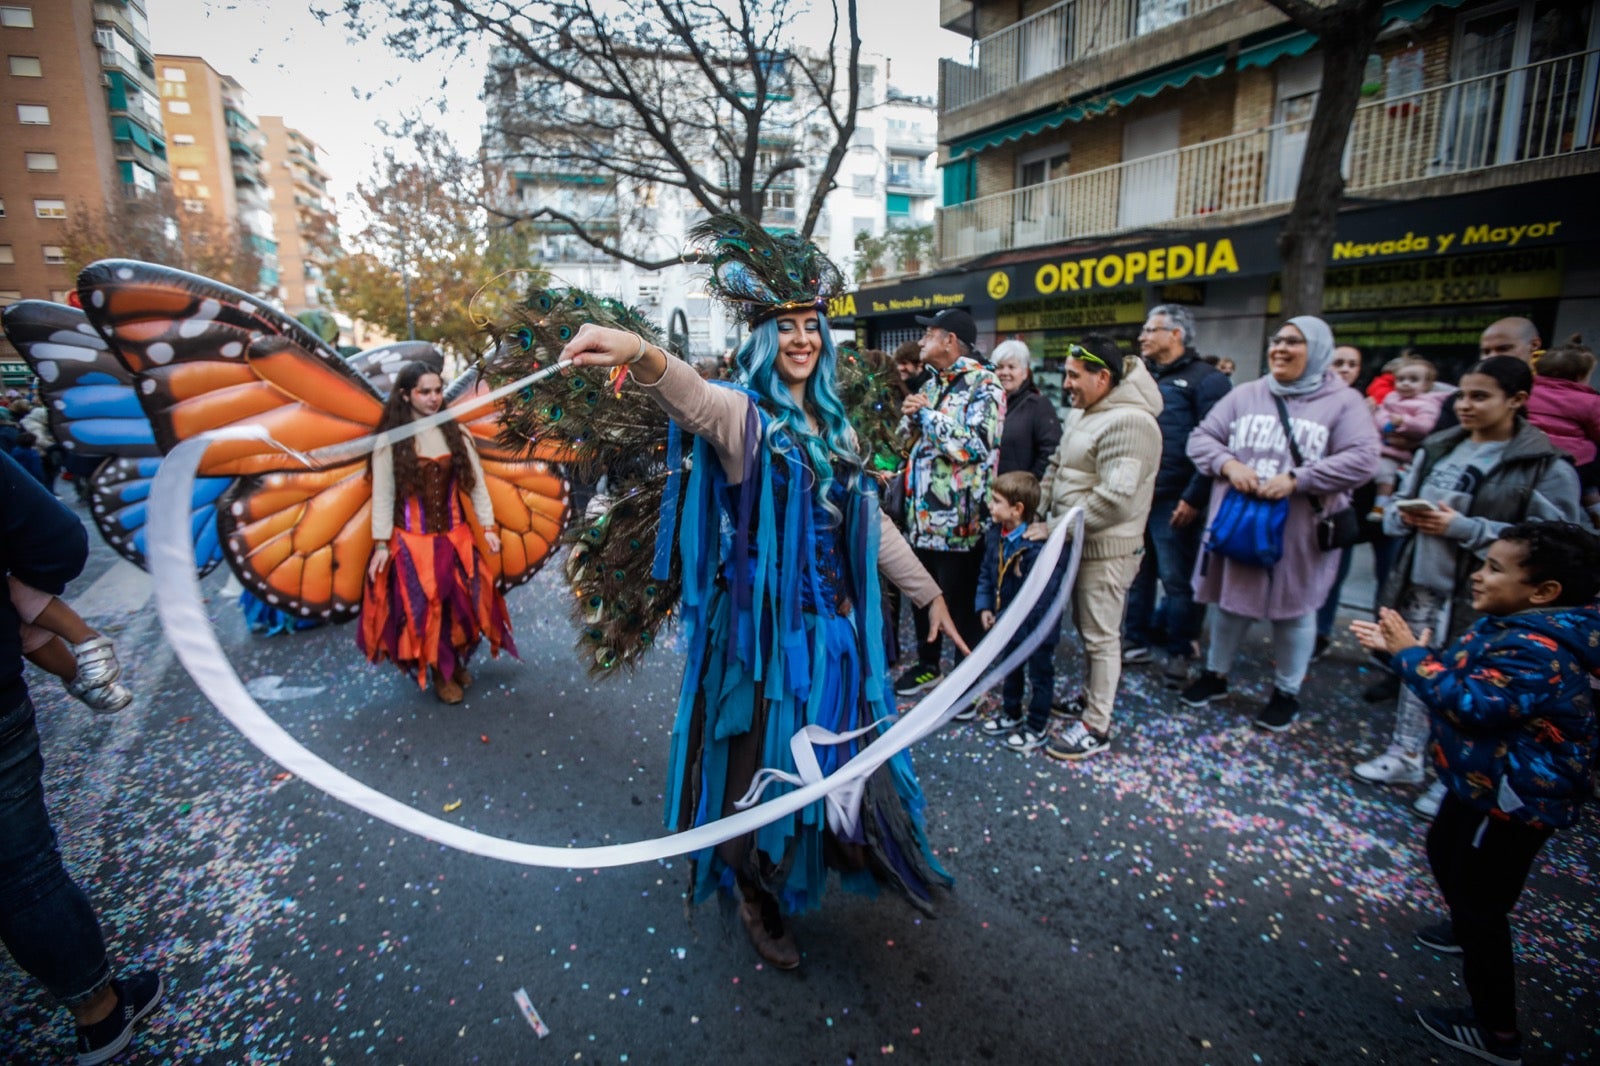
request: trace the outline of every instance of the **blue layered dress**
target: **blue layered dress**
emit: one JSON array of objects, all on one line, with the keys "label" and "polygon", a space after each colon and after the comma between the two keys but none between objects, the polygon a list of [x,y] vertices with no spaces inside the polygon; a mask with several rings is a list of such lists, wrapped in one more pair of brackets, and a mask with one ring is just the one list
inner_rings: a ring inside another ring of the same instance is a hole
[{"label": "blue layered dress", "polygon": [[[729,815],[761,768],[796,773],[789,739],[808,724],[842,735],[879,722],[862,737],[816,751],[825,776],[844,763],[887,727],[896,709],[885,662],[878,557],[882,529],[876,492],[852,473],[847,484],[835,478],[824,507],[806,453],[749,397],[743,406],[742,477],[732,484],[717,450],[703,437],[695,437],[680,516],[663,515],[663,538],[675,527],[683,580],[682,621],[688,656],[675,716],[665,814],[667,827],[681,831]],[[925,910],[934,886],[951,880],[932,856],[923,830],[924,800],[907,752],[901,751],[866,779],[856,829],[838,834],[830,826],[821,800],[749,834],[692,856],[694,900],[734,887],[736,873],[777,897],[786,911],[804,911],[820,906],[831,868],[840,872],[845,889],[873,894],[885,883]],[[794,786],[770,785],[767,799]],[[763,443],[775,432],[775,448]]]}]

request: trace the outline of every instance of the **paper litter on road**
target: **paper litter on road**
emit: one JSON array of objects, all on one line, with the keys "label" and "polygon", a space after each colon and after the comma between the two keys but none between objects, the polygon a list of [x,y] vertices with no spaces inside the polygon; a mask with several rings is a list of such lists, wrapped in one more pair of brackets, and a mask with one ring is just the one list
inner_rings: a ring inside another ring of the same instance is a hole
[{"label": "paper litter on road", "polygon": [[531,1002],[525,988],[519,988],[514,994],[514,999],[520,1011],[540,1039],[549,1035],[550,1031]]}]

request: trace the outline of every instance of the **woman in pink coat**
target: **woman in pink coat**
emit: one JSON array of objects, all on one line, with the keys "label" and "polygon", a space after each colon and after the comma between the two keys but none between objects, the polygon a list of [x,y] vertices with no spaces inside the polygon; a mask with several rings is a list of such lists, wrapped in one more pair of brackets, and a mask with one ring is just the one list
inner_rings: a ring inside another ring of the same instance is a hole
[{"label": "woman in pink coat", "polygon": [[1543,430],[1556,446],[1572,456],[1578,469],[1585,507],[1593,513],[1600,505],[1600,422],[1600,393],[1586,383],[1596,368],[1596,355],[1582,343],[1581,334],[1574,334],[1566,344],[1540,355],[1535,365],[1536,377],[1526,407],[1529,422]]}]

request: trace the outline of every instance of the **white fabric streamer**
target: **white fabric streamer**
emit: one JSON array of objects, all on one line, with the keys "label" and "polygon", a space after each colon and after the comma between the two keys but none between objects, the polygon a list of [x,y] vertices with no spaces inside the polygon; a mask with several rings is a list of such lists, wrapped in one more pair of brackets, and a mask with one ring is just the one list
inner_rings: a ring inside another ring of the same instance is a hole
[{"label": "white fabric streamer", "polygon": [[[473,854],[518,864],[563,869],[608,867],[655,861],[697,851],[748,833],[839,791],[839,799],[829,803],[829,818],[855,820],[863,781],[889,758],[940,727],[1037,647],[1060,613],[1075,578],[1081,553],[1082,509],[1076,509],[1053,532],[1017,597],[971,654],[932,691],[873,742],[825,779],[818,768],[778,779],[798,787],[722,819],[678,833],[630,843],[584,847],[563,847],[524,843],[486,834],[428,815],[358,781],[304,747],[265,713],[230,665],[204,610],[190,529],[191,488],[206,448],[217,440],[259,439],[282,448],[259,427],[236,427],[212,432],[179,445],[160,465],[150,498],[148,558],[159,616],[174,653],[209,701],[257,748],[302,781],[372,817],[433,842]],[[997,669],[985,674],[1043,592],[1072,532],[1072,544],[1067,571],[1048,618]],[[487,404],[564,368],[559,364],[381,436],[394,442]],[[320,449],[299,458],[313,466],[349,461],[370,452],[380,439],[377,435]],[[802,730],[793,740],[798,766],[817,768],[812,741],[837,742]],[[764,770],[757,780],[768,785],[776,771]]]}]

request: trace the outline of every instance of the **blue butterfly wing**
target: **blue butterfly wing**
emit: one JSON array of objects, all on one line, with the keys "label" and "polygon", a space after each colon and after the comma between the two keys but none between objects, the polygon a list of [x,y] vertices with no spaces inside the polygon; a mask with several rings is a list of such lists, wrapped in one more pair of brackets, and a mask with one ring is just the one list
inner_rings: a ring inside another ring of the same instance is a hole
[{"label": "blue butterfly wing", "polygon": [[[160,458],[123,459],[114,457],[102,464],[91,480],[90,508],[92,517],[105,541],[125,558],[142,568],[146,568],[148,501],[153,481],[160,464]],[[202,575],[214,568],[223,558],[216,520],[217,500],[232,482],[232,478],[200,478],[195,481],[191,501],[191,528],[197,565]]]}]

